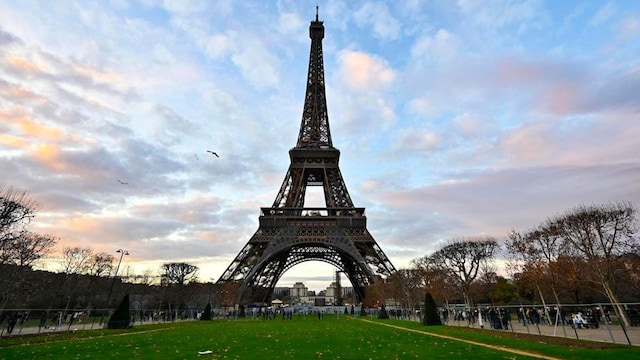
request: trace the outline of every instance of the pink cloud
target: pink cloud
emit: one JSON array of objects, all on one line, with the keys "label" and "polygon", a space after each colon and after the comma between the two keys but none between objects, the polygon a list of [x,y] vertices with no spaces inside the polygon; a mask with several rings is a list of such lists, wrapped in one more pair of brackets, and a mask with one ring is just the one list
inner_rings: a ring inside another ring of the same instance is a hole
[{"label": "pink cloud", "polygon": [[29,146],[29,143],[24,139],[20,137],[4,134],[0,134],[0,146],[4,146],[17,149],[23,149]]},{"label": "pink cloud", "polygon": [[84,66],[74,65],[73,70],[82,75],[95,81],[103,83],[119,83],[121,80],[121,76],[117,74],[105,72],[87,67]]},{"label": "pink cloud", "polygon": [[525,163],[529,166],[542,166],[546,165],[565,166],[585,166],[591,164],[621,163],[637,161],[637,139],[640,134],[640,124],[635,119],[636,115],[632,113],[603,113],[598,115],[584,116],[562,120],[557,120],[553,118],[539,120],[511,130],[503,136],[498,146],[502,157],[501,166],[520,166]]},{"label": "pink cloud", "polygon": [[397,147],[401,149],[408,149],[414,151],[427,152],[436,150],[440,145],[441,141],[439,135],[436,133],[427,129],[408,129],[403,131],[398,138]]},{"label": "pink cloud", "polygon": [[505,85],[516,84],[539,83],[541,78],[543,77],[543,72],[539,64],[536,64],[512,57],[505,57],[498,60],[495,65],[496,74],[500,82]]},{"label": "pink cloud", "polygon": [[346,84],[353,89],[358,90],[374,90],[382,88],[388,85],[394,81],[396,77],[395,71],[389,66],[385,60],[362,52],[346,50],[341,52],[339,56],[340,66],[339,71]]},{"label": "pink cloud", "polygon": [[37,147],[32,153],[32,154],[39,162],[42,166],[54,171],[61,172],[67,170],[69,167],[63,160],[61,157],[61,152],[59,147],[55,145],[49,144],[42,144]]},{"label": "pink cloud", "polygon": [[580,111],[579,100],[580,95],[578,85],[573,83],[565,82],[555,84],[548,88],[546,93],[543,97],[544,102],[546,105],[547,110],[556,115],[568,115]]},{"label": "pink cloud", "polygon": [[10,55],[5,58],[4,62],[16,70],[22,73],[31,74],[40,74],[44,72],[44,67],[36,63],[32,62],[25,58],[14,55]]},{"label": "pink cloud", "polygon": [[18,125],[20,129],[24,135],[29,137],[44,138],[54,140],[62,140],[65,136],[64,132],[58,128],[48,126],[44,125],[25,117],[20,117],[22,118],[17,119]]}]

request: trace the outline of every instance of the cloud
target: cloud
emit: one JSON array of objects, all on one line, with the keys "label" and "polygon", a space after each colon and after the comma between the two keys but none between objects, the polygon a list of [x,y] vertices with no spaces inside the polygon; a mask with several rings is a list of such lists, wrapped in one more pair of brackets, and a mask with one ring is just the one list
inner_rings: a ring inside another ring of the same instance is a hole
[{"label": "cloud", "polygon": [[293,35],[302,33],[306,27],[307,23],[301,19],[299,15],[295,13],[285,12],[280,14],[278,25],[278,29],[281,33],[286,34],[293,34]]},{"label": "cloud", "polygon": [[362,28],[371,28],[375,37],[384,40],[395,40],[399,35],[401,28],[400,22],[392,15],[387,5],[379,2],[370,3],[371,2],[363,4],[354,14],[354,18],[357,25]]},{"label": "cloud", "polygon": [[537,22],[541,16],[540,1],[534,0],[506,1],[508,2],[494,0],[488,1],[464,0],[458,0],[457,4],[462,13],[474,25],[484,30],[497,31],[505,27],[517,24],[520,29],[526,27],[528,23]]},{"label": "cloud", "polygon": [[198,137],[198,132],[193,123],[178,114],[173,110],[165,105],[157,104],[153,108],[153,112],[159,116],[152,123],[152,127],[155,138],[159,140],[163,146],[169,146],[179,144],[184,137]]},{"label": "cloud", "polygon": [[411,112],[420,115],[432,115],[434,110],[432,102],[428,96],[423,96],[418,98],[412,99],[409,102],[408,108],[409,108]]},{"label": "cloud", "polygon": [[[171,13],[175,16],[188,16],[195,13],[203,12],[207,7],[208,1],[204,0],[177,1],[167,0],[163,0],[162,3],[163,8],[167,11]],[[219,3],[225,3],[223,0]]]},{"label": "cloud", "polygon": [[17,119],[17,125],[20,129],[23,135],[29,137],[41,138],[57,140],[59,141],[64,135],[61,129],[45,125],[35,122],[30,119],[24,117]]},{"label": "cloud", "polygon": [[[330,107],[332,116],[338,117],[341,121],[332,123],[332,134],[359,134],[358,140],[366,144],[369,135],[374,136],[378,130],[386,128],[395,122],[397,118],[392,98],[388,95],[396,85],[396,71],[384,60],[376,56],[357,51],[343,50],[338,53],[338,70],[332,78],[333,83],[337,83],[336,87],[328,87],[327,96],[331,100]],[[349,145],[356,146],[355,142]],[[377,124],[375,128],[371,124]]]},{"label": "cloud", "polygon": [[600,8],[592,17],[587,23],[591,26],[597,26],[609,20],[614,15],[617,10],[615,5],[613,2],[609,1]]},{"label": "cloud", "polygon": [[277,86],[278,84],[278,61],[276,57],[270,53],[267,47],[261,42],[256,39],[246,38],[243,43],[239,44],[239,50],[231,56],[232,62],[238,67],[244,78],[248,80],[255,87],[260,90]]},{"label": "cloud", "polygon": [[220,59],[228,55],[232,50],[235,36],[235,32],[229,32],[224,34],[216,34],[212,35],[207,39],[206,44],[206,52],[211,58],[215,60]]},{"label": "cloud", "polygon": [[394,151],[402,152],[407,151],[419,152],[425,155],[437,151],[441,143],[439,135],[432,131],[425,129],[407,129],[400,132],[396,137],[396,143],[393,147]]},{"label": "cloud", "polygon": [[461,173],[452,176],[460,180],[397,190],[381,188],[371,193],[371,199],[381,203],[382,208],[387,209],[392,217],[385,221],[377,214],[378,219],[368,221],[375,231],[390,237],[385,229],[394,221],[398,221],[400,213],[414,215],[406,221],[415,224],[409,228],[401,227],[389,227],[398,231],[388,241],[393,244],[404,243],[418,248],[418,242],[435,243],[444,238],[484,234],[504,238],[510,229],[523,230],[536,226],[548,217],[582,203],[604,204],[613,201],[628,201],[626,193],[640,191],[636,182],[640,177],[640,165],[627,163],[623,164],[595,166],[562,166],[526,167],[484,171],[475,173]]},{"label": "cloud", "polygon": [[10,33],[5,31],[0,27],[0,47],[4,47],[13,44],[19,44],[23,42],[17,37]]},{"label": "cloud", "polygon": [[348,50],[344,50],[339,53],[339,64],[338,71],[339,75],[347,86],[354,90],[366,92],[372,92],[382,90],[391,84],[396,78],[396,73],[387,63],[384,59],[368,54],[361,52]]},{"label": "cloud", "polygon": [[25,76],[36,75],[36,76],[45,72],[43,66],[39,64],[32,62],[25,58],[13,55],[14,56],[9,56],[5,59],[6,63],[10,67],[18,74],[25,75]]},{"label": "cloud", "polygon": [[[21,149],[26,147],[28,146],[28,142],[21,137],[8,135],[7,134],[4,134],[0,135],[0,144],[4,147],[17,149]],[[1,119],[1,114],[0,117]]]},{"label": "cloud", "polygon": [[426,62],[425,60],[430,60],[437,63],[447,61],[456,55],[458,44],[457,36],[453,34],[445,29],[441,29],[433,36],[426,34],[417,39],[411,48],[411,58],[419,64]]},{"label": "cloud", "polygon": [[581,107],[584,111],[594,112],[615,111],[632,111],[636,112],[640,110],[640,104],[636,95],[640,90],[640,71],[633,70],[616,76],[614,75],[601,78],[591,87],[586,89],[582,94],[583,96],[579,99]]},{"label": "cloud", "polygon": [[636,15],[631,14],[624,19],[619,25],[618,30],[618,38],[622,41],[626,42],[634,38],[640,34],[640,18]]},{"label": "cloud", "polygon": [[573,121],[564,121],[560,124],[552,120],[545,121],[541,119],[514,129],[503,136],[500,146],[500,152],[504,157],[505,164],[513,166],[524,163],[532,165],[550,164],[582,166],[592,163],[600,164],[638,161],[631,153],[633,145],[628,135],[640,134],[640,125],[630,120],[636,115],[630,114],[623,115],[607,114],[589,118],[578,118]]}]

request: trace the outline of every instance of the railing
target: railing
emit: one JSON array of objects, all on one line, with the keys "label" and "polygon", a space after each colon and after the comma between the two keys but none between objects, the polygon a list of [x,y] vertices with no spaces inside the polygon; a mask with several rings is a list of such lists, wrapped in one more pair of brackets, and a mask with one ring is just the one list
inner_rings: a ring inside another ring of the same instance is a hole
[{"label": "railing", "polygon": [[[603,342],[640,346],[640,317],[635,310],[640,310],[640,303],[624,304],[631,326],[626,327],[614,313],[581,323],[574,322],[570,314],[589,309],[601,311],[606,308],[611,309],[610,304],[564,305],[561,308],[566,310],[565,317],[545,315],[546,311],[537,311],[537,316],[526,315],[526,309],[543,310],[541,306],[523,305],[492,307],[481,306],[480,317],[477,310],[469,311],[462,307],[439,308],[441,321],[444,325],[476,328],[490,331],[524,333],[542,336],[560,337]],[[113,309],[5,309],[0,318],[0,337],[4,337],[62,331],[78,331],[105,328],[108,317],[100,324],[101,315]],[[141,309],[132,311],[132,324],[136,326],[169,322],[199,320],[203,310],[198,308],[175,311],[152,309]],[[343,315],[346,309],[351,316],[351,308],[344,306],[305,306],[299,309],[290,306],[287,311],[304,315],[313,314],[319,311],[326,314]],[[410,321],[420,321],[422,314],[420,310],[397,307],[386,307],[390,317]],[[232,308],[212,309],[212,318],[235,319],[239,313]],[[371,317],[377,317],[379,309],[367,308],[364,313]],[[259,314],[256,309],[247,309],[246,316],[257,318]],[[353,316],[360,315],[360,307],[355,307]],[[491,309],[497,313],[498,319],[490,313]],[[16,319],[9,333],[11,319]]]},{"label": "railing", "polygon": [[[111,313],[114,309],[5,309],[0,316],[0,337],[62,331],[72,331],[98,329],[106,327],[109,317],[102,317],[106,313]],[[131,310],[131,325],[144,325],[180,321],[197,320],[202,313],[203,309],[189,309],[174,311],[151,309]]]},{"label": "railing", "polygon": [[261,216],[334,216],[338,217],[343,216],[352,216],[361,217],[365,216],[365,208],[334,208],[312,207],[305,207],[301,208],[295,207],[274,207],[276,208],[263,207],[261,210]]},{"label": "railing", "polygon": [[[622,304],[625,310],[631,326],[627,326],[615,315],[611,304],[598,303],[596,304],[561,304],[558,312],[556,306],[548,304],[547,308],[541,305],[518,305],[502,306],[480,305],[470,310],[461,304],[438,308],[443,325],[475,328],[490,331],[505,331],[545,336],[560,337],[640,346],[640,303],[630,303]],[[416,312],[419,319],[421,310],[409,310],[386,307],[390,317],[413,320]],[[373,309],[373,317],[377,313]]]}]

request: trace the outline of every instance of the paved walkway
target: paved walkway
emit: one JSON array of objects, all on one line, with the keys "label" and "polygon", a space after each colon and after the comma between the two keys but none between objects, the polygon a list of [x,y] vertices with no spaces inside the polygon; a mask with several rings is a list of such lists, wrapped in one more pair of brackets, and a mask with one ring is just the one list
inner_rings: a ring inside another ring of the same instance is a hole
[{"label": "paved walkway", "polygon": [[[0,331],[0,339],[12,336],[27,335],[43,333],[48,333],[89,330],[103,328],[98,322],[90,323],[81,323],[75,323],[70,326],[66,322],[59,327],[50,326],[41,328],[37,327],[31,327],[16,325],[11,334],[7,333],[6,323],[4,323],[2,328]],[[150,324],[166,323],[163,321],[148,321],[146,322],[135,322],[133,326],[152,325]],[[189,319],[187,320],[176,320],[172,322],[193,321],[195,319]],[[106,321],[102,324],[106,326]],[[172,321],[165,321],[170,322]]]},{"label": "paved walkway", "polygon": [[[574,329],[567,325],[561,325],[555,326],[546,324],[530,325],[526,326],[518,322],[511,322],[512,329],[506,330],[499,330],[491,329],[486,322],[484,328],[488,331],[509,331],[539,335],[560,337],[622,344],[628,345],[630,343],[635,346],[640,346],[640,327],[630,327],[626,329],[626,337],[625,333],[620,325],[600,324],[599,329],[588,328]],[[449,321],[446,325],[453,326],[462,326],[467,327],[480,328],[477,322],[471,326],[465,321]]]}]

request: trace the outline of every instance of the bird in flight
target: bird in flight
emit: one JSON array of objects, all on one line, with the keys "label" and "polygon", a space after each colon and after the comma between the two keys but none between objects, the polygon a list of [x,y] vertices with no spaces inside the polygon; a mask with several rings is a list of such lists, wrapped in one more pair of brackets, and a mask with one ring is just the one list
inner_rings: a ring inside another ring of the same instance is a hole
[{"label": "bird in flight", "polygon": [[198,160],[199,160],[199,156],[198,158],[197,154],[194,153],[195,159]]},{"label": "bird in flight", "polygon": [[208,150],[206,151],[216,156],[217,157],[219,157],[219,155],[215,152]]},{"label": "bird in flight", "polygon": [[124,182],[118,179],[117,180],[118,182],[123,185],[128,185],[128,182]]}]

